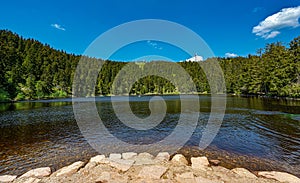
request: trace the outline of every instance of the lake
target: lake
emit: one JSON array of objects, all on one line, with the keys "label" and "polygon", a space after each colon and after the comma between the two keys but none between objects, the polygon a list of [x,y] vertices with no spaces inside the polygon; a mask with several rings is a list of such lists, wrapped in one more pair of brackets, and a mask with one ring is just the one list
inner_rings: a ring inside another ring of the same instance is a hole
[{"label": "lake", "polygon": [[[206,95],[199,96],[195,96],[187,100],[195,101],[200,100],[199,116],[197,126],[192,135],[182,148],[177,151],[187,156],[205,155],[212,159],[221,159],[221,165],[229,168],[238,167],[244,167],[253,171],[264,170],[270,170],[285,171],[300,176],[300,101],[252,97],[227,97],[227,108],[221,128],[210,146],[202,151],[197,148],[210,113],[211,97]],[[78,160],[86,160],[99,153],[91,147],[80,131],[74,116],[72,104],[72,99],[55,99],[53,100],[40,100],[27,102],[7,103],[0,104],[0,175],[7,174],[15,174],[19,175],[30,169],[48,165],[54,170]],[[138,131],[127,127],[119,121],[113,110],[110,97],[96,97],[96,104],[99,115],[109,132],[118,138],[132,144],[151,144],[168,136],[176,126],[181,113],[181,101],[179,96],[162,96],[166,105],[166,115],[158,126],[151,129]],[[130,106],[134,114],[142,119],[150,115],[149,105],[150,95],[140,97],[130,97]],[[106,150],[104,154],[112,153],[118,150],[117,145],[108,140],[103,140],[100,145]],[[119,101],[115,104],[121,108],[125,101],[125,97],[114,97]],[[160,148],[167,151],[172,145],[177,145],[175,140],[168,145]],[[150,148],[148,153],[153,153],[158,149]],[[183,128],[188,129],[190,124],[183,124]],[[177,136],[184,135],[184,131]],[[131,150],[124,148],[124,152]]]}]

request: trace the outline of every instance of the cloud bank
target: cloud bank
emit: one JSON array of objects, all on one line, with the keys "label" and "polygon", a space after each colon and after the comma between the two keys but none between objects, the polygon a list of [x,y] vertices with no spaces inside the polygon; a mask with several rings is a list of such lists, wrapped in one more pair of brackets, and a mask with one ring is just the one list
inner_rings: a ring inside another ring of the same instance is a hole
[{"label": "cloud bank", "polygon": [[65,31],[66,29],[60,25],[58,24],[51,24],[51,26],[59,30]]},{"label": "cloud bank", "polygon": [[264,20],[259,23],[259,25],[255,26],[252,31],[252,33],[256,34],[256,35],[266,39],[268,39],[276,37],[280,33],[280,29],[291,27],[289,28],[295,28],[300,26],[299,22],[300,14],[300,6],[297,7],[287,8],[282,9],[281,11],[274,14],[268,17]]},{"label": "cloud bank", "polygon": [[238,55],[234,53],[227,53],[226,52],[225,57],[238,57]]}]

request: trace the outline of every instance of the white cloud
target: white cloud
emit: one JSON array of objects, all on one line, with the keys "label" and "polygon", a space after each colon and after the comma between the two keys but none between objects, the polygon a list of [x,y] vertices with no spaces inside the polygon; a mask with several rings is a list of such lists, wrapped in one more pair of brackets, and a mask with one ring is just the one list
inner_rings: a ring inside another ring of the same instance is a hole
[{"label": "white cloud", "polygon": [[268,17],[263,21],[261,21],[258,25],[253,28],[252,33],[256,34],[256,35],[266,39],[268,39],[276,37],[280,32],[278,30],[289,27],[295,28],[300,26],[299,21],[298,21],[300,17],[300,6],[296,7],[290,8],[285,8],[283,9],[279,12],[272,15]]},{"label": "white cloud", "polygon": [[238,55],[234,53],[227,53],[226,52],[225,57],[238,57]]},{"label": "white cloud", "polygon": [[65,31],[66,29],[60,25],[58,24],[51,24],[51,26],[59,30]]},{"label": "white cloud", "polygon": [[185,61],[196,62],[203,61],[204,60],[202,56],[195,55],[195,56],[188,59]]}]

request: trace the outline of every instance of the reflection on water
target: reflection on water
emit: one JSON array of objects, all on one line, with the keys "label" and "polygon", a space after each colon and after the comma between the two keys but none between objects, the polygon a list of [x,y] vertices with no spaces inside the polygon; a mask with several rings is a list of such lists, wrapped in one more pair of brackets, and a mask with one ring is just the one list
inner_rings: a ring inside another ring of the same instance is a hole
[{"label": "reflection on water", "polygon": [[[200,115],[197,128],[191,138],[179,152],[189,156],[205,154],[211,158],[222,160],[222,165],[229,167],[242,166],[254,170],[277,170],[286,171],[300,176],[300,101],[266,99],[254,98],[228,97],[226,114],[221,129],[211,145],[204,152],[197,150],[202,131],[206,124],[209,116],[211,100],[209,96],[200,96]],[[20,174],[34,167],[49,166],[55,169],[77,160],[86,160],[97,153],[90,146],[83,137],[74,118],[71,99],[58,99],[27,102],[22,102],[11,104],[0,104],[0,174]],[[97,97],[97,106],[102,120],[109,131],[119,138],[124,139],[128,142],[137,144],[152,143],[169,135],[176,126],[180,115],[180,110],[181,103],[178,96],[164,96],[167,107],[167,113],[162,123],[150,130],[139,132],[120,123],[113,112],[109,97]],[[151,97],[130,97],[130,107],[136,116],[146,118],[150,113],[148,102]],[[116,146],[108,141],[101,144],[113,153]],[[116,97],[122,107],[123,97]],[[172,147],[161,147],[162,150],[167,150]]]}]

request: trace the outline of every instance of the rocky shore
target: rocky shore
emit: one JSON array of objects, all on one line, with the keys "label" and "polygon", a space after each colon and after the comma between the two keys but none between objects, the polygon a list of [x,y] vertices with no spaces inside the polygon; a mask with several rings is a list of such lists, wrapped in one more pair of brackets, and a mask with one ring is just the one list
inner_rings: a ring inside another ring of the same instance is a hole
[{"label": "rocky shore", "polygon": [[199,157],[192,157],[189,162],[182,154],[177,154],[172,157],[166,152],[159,153],[156,157],[148,153],[141,153],[139,154],[131,152],[127,153],[117,154],[111,154],[107,157],[100,155],[93,157],[87,162],[78,161],[68,166],[62,168],[56,171],[52,172],[50,167],[43,167],[31,170],[18,177],[14,175],[6,175],[0,176],[0,182],[27,183],[63,183],[67,182],[82,183],[128,183],[126,182],[135,183],[161,182],[192,183],[247,183],[273,183],[277,182],[300,183],[300,179],[293,175],[283,172],[267,171],[251,172],[243,168],[228,169],[218,165],[221,163],[217,160],[208,160],[205,156]]}]

